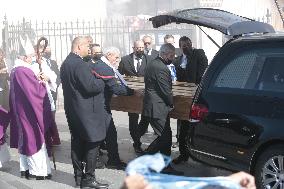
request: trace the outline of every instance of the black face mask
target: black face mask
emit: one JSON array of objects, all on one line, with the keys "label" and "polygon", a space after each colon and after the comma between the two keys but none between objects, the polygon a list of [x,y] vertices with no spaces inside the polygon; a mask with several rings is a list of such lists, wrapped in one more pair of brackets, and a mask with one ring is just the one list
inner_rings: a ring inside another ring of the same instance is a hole
[{"label": "black face mask", "polygon": [[51,53],[44,53],[43,57],[47,59],[50,59],[51,57]]},{"label": "black face mask", "polygon": [[164,62],[166,65],[170,65],[173,61],[174,60],[165,59]]},{"label": "black face mask", "polygon": [[143,58],[141,57],[145,54],[144,53],[143,51],[138,51],[134,54],[139,58]]},{"label": "black face mask", "polygon": [[97,54],[93,55],[92,59],[95,61],[96,61],[100,60],[103,55],[100,53],[101,54]]},{"label": "black face mask", "polygon": [[189,55],[192,49],[193,48],[187,48],[189,47],[185,48],[182,48],[183,53],[187,55]]},{"label": "black face mask", "polygon": [[92,56],[90,55],[86,55],[88,56],[83,57],[83,59],[85,62],[89,62],[92,58]]}]

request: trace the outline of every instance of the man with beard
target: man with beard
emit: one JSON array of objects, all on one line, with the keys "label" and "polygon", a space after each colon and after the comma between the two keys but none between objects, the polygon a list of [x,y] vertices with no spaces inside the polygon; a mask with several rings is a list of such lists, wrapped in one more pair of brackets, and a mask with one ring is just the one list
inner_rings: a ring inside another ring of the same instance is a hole
[{"label": "man with beard", "polygon": [[[149,58],[144,53],[144,43],[142,40],[138,40],[134,42],[133,51],[134,52],[130,54],[123,57],[122,58],[118,68],[119,72],[123,75],[130,76],[143,77],[144,75],[144,70],[146,66],[149,62]],[[140,128],[147,128],[146,124],[147,125],[149,124],[143,116],[141,116],[141,119],[138,125],[139,114],[135,113],[129,113],[131,112],[128,113],[129,117],[129,128],[130,134],[133,140],[133,146],[136,153],[139,154],[143,152],[141,145],[140,139],[142,131],[140,131]]]},{"label": "man with beard", "polygon": [[100,45],[95,43],[96,44],[92,44],[91,47],[91,55],[93,62],[94,63],[95,63],[100,60],[103,55],[102,50]]},{"label": "man with beard", "polygon": [[[179,46],[182,50],[183,54],[177,58],[174,64],[176,69],[177,81],[184,82],[199,84],[201,80],[203,74],[205,70],[208,65],[208,61],[203,49],[193,49],[191,40],[186,36],[184,36],[179,39]],[[190,134],[191,128],[189,121],[185,120],[178,120],[178,125],[180,125],[179,137],[178,138],[179,142],[179,146],[180,156],[173,160],[173,163],[178,164],[187,161],[189,157],[189,154],[187,150],[186,141],[186,136]]]}]

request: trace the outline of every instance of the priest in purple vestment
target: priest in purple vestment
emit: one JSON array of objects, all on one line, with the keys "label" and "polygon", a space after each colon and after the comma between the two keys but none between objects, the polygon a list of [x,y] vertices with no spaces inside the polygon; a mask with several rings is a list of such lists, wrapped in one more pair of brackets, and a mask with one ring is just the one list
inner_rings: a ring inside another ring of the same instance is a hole
[{"label": "priest in purple vestment", "polygon": [[52,115],[49,99],[44,81],[40,80],[40,77],[35,75],[31,68],[32,57],[34,56],[34,49],[26,50],[27,54],[24,56],[23,60],[17,59],[15,64],[16,66],[12,69],[10,77],[10,113],[11,117],[10,132],[10,144],[12,148],[17,148],[20,155],[20,166],[21,176],[31,179],[33,178],[40,180],[47,178],[51,178],[51,169],[49,157],[51,154],[51,148],[52,144],[61,144],[58,135],[55,131],[55,122]]}]

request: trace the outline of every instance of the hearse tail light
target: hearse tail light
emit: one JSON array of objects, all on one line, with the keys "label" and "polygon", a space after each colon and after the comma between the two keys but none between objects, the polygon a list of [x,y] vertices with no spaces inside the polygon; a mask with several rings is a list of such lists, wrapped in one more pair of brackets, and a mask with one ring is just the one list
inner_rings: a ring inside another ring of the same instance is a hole
[{"label": "hearse tail light", "polygon": [[189,121],[192,122],[199,122],[203,120],[208,113],[208,109],[205,105],[199,104],[197,104],[193,103],[191,109],[189,116]]}]

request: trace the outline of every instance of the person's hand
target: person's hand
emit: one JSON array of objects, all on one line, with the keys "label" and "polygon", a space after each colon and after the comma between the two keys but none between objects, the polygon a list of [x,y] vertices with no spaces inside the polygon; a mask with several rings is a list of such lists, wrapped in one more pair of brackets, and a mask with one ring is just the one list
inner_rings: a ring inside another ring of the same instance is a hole
[{"label": "person's hand", "polygon": [[227,177],[230,179],[231,179],[236,182],[239,183],[242,188],[247,189],[256,189],[255,180],[253,176],[247,173],[243,172],[240,172],[233,174]]},{"label": "person's hand", "polygon": [[41,71],[38,75],[38,79],[45,82],[49,82],[50,80],[50,78],[42,72]]},{"label": "person's hand", "polygon": [[120,188],[123,189],[150,189],[152,188],[144,178],[142,175],[137,174],[128,176],[124,179],[123,186]]}]

